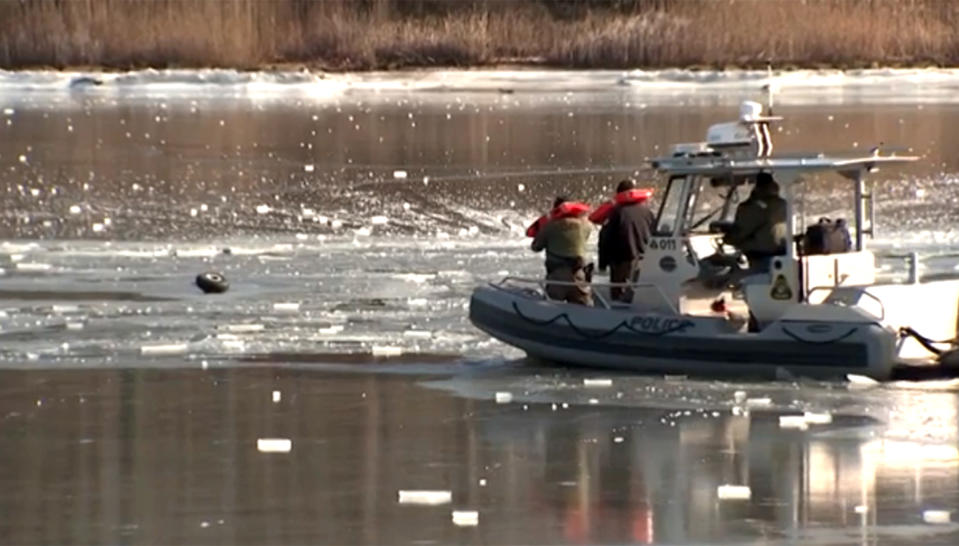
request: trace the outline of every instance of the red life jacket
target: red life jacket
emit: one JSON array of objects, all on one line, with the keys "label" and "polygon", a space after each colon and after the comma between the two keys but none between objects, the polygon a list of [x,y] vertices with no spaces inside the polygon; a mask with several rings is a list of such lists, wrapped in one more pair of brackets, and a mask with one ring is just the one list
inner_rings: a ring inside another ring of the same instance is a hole
[{"label": "red life jacket", "polygon": [[581,202],[568,201],[562,203],[551,211],[551,218],[554,219],[570,217],[575,217],[585,215],[589,210],[589,205]]},{"label": "red life jacket", "polygon": [[637,188],[617,193],[615,197],[616,203],[620,205],[625,205],[643,202],[651,197],[653,190],[646,188]]},{"label": "red life jacket", "polygon": [[617,193],[615,197],[615,201],[609,201],[605,202],[589,215],[589,220],[596,224],[603,224],[608,218],[616,206],[645,202],[652,194],[654,190],[646,188],[637,188]]},{"label": "red life jacket", "polygon": [[526,234],[527,237],[534,238],[546,223],[548,222],[549,218],[548,216],[544,214],[527,227]]}]

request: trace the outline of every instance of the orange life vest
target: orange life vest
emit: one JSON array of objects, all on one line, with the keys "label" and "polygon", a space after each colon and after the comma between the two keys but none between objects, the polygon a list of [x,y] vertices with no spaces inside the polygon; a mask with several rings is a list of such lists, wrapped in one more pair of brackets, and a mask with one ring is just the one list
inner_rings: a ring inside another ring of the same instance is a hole
[{"label": "orange life vest", "polygon": [[581,202],[568,201],[561,204],[552,210],[550,215],[552,219],[581,216],[589,212],[589,205]]},{"label": "orange life vest", "polygon": [[546,223],[548,222],[549,218],[548,216],[544,214],[527,227],[526,234],[527,237],[534,238]]},{"label": "orange life vest", "polygon": [[589,220],[596,224],[603,224],[617,205],[626,205],[643,202],[649,199],[653,192],[653,189],[643,188],[637,188],[617,193],[614,201],[606,201],[589,215]]}]

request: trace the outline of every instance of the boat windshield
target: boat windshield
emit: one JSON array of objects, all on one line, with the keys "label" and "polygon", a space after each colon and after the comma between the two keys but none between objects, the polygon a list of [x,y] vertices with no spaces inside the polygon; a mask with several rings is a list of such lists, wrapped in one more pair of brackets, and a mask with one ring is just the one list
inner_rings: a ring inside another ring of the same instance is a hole
[{"label": "boat windshield", "polygon": [[704,179],[698,186],[699,191],[695,195],[695,201],[691,202],[688,225],[688,233],[712,233],[709,224],[733,222],[736,206],[741,201],[740,190],[742,186],[715,180]]},{"label": "boat windshield", "polygon": [[703,233],[711,233],[710,225],[731,221],[740,198],[737,185],[725,180],[713,180],[698,176],[677,176],[670,179],[658,214],[655,233],[662,236],[676,234]]}]

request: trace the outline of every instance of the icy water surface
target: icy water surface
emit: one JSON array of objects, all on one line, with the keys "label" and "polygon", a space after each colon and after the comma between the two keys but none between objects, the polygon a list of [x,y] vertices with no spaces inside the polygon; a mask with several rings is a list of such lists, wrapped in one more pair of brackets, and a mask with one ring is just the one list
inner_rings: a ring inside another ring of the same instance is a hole
[{"label": "icy water surface", "polygon": [[[759,97],[742,86],[718,89],[701,80],[661,90],[645,76],[587,75],[575,85],[512,86],[515,80],[453,90],[371,78],[362,87],[333,91],[302,81],[259,96],[250,83],[158,81],[145,86],[22,84],[12,90],[0,82],[0,451],[0,534],[11,543],[324,543],[328,544],[585,543],[956,544],[959,501],[959,388],[954,384],[727,383],[683,378],[590,374],[541,367],[472,328],[465,317],[469,293],[476,284],[508,275],[539,275],[542,266],[521,233],[556,193],[601,200],[623,175],[656,186],[643,161],[676,142],[700,140],[708,124],[733,119],[739,99]],[[879,143],[924,157],[916,166],[879,173],[878,248],[938,252],[959,250],[956,134],[959,118],[948,84],[933,91],[890,93],[783,92],[775,112],[787,117],[776,137],[778,150],[863,150]],[[808,215],[844,215],[842,183],[818,179]],[[222,271],[232,284],[226,295],[202,295],[192,281],[205,270]]]}]

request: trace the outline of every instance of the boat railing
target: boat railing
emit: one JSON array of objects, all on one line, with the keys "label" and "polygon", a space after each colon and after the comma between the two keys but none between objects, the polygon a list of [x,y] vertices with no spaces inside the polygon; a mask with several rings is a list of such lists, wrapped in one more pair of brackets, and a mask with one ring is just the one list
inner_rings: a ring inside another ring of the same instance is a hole
[{"label": "boat railing", "polygon": [[907,263],[908,269],[908,274],[906,282],[909,284],[917,284],[923,281],[942,280],[959,279],[959,272],[948,272],[934,273],[924,276],[920,272],[922,262],[931,260],[952,259],[959,261],[959,253],[955,252],[947,253],[939,253],[920,256],[918,252],[913,251],[904,253],[889,252],[873,253],[878,258],[892,260],[901,260]]},{"label": "boat railing", "polygon": [[[504,289],[508,284],[527,285],[536,285],[542,292],[543,299],[549,299],[545,294],[546,285],[565,286],[577,286],[581,284],[574,281],[562,281],[523,277],[508,276],[495,283],[490,283],[494,288]],[[678,310],[669,300],[662,288],[651,282],[615,282],[601,281],[588,283],[591,288],[601,287],[606,288],[630,288],[634,291],[638,288],[650,288],[657,292],[672,313],[679,314]],[[600,291],[592,290],[593,295],[604,309],[610,309],[614,306],[607,297]]]},{"label": "boat railing", "polygon": [[[868,298],[876,302],[879,306],[880,313],[877,317],[879,321],[885,320],[885,308],[881,300],[867,290],[867,287],[857,286],[843,286],[821,285],[811,288],[807,293],[807,301],[813,293],[820,291],[827,291],[831,293],[822,303],[833,305],[848,305],[851,303],[840,298],[830,301],[831,295],[838,290],[844,292],[851,292]],[[877,315],[865,307],[854,304],[872,315]]]}]

